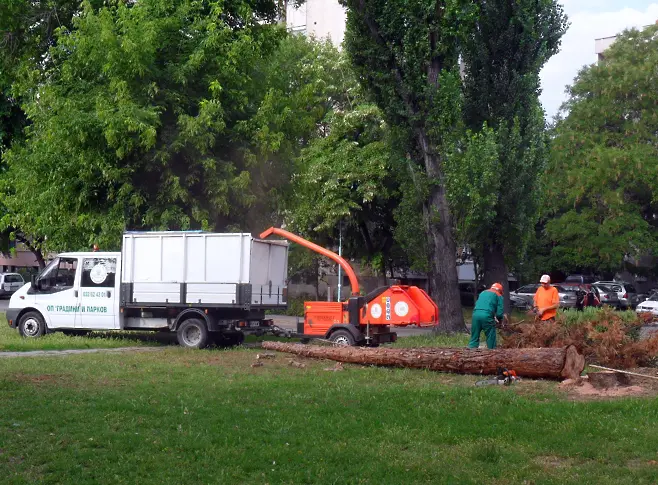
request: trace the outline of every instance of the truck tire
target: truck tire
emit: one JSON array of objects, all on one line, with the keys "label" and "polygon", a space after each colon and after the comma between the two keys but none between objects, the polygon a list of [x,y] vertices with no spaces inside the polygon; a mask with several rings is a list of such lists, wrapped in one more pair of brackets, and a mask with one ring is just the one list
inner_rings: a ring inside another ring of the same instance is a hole
[{"label": "truck tire", "polygon": [[177,332],[177,340],[180,345],[186,348],[201,349],[206,347],[209,342],[209,334],[205,323],[199,319],[194,318],[183,321],[179,326]]},{"label": "truck tire", "polygon": [[42,336],[46,333],[46,328],[44,320],[41,314],[37,312],[29,312],[21,316],[18,327],[20,335],[27,338],[37,338]]},{"label": "truck tire", "polygon": [[349,346],[355,346],[355,341],[354,337],[349,331],[345,330],[336,330],[330,335],[329,340],[336,345]]}]

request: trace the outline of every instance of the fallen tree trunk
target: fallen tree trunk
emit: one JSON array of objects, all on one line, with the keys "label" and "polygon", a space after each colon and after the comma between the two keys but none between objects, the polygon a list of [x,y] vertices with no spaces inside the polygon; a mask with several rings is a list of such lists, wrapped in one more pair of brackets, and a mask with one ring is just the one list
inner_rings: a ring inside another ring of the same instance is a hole
[{"label": "fallen tree trunk", "polygon": [[301,356],[333,360],[348,363],[417,368],[456,373],[495,375],[499,367],[515,370],[518,376],[538,378],[578,378],[584,369],[585,361],[574,346],[559,348],[500,349],[487,350],[481,349],[427,348],[402,349],[348,347],[330,347],[266,341],[261,345],[266,349],[292,353]]}]

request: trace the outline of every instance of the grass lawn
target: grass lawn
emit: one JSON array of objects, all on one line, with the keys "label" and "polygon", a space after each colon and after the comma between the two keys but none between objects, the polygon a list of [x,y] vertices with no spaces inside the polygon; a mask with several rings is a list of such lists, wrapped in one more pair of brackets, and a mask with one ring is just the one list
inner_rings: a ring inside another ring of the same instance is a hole
[{"label": "grass lawn", "polygon": [[0,358],[0,475],[3,484],[170,484],[316,484],[514,483],[541,484],[649,484],[658,481],[658,400],[645,398],[587,402],[570,400],[553,382],[524,380],[512,387],[474,387],[477,377],[404,369],[391,369],[345,365],[343,372],[327,372],[332,363],[304,359],[306,368],[289,366],[290,356],[280,354],[260,367],[252,367],[258,349],[189,351],[173,346],[156,353],[70,355],[65,357]]},{"label": "grass lawn", "polygon": [[9,327],[5,319],[5,315],[0,313],[0,352],[5,351],[61,350],[67,349],[112,348],[152,345],[159,345],[157,335],[153,333],[117,332],[93,332],[88,336],[84,337],[76,336],[67,336],[60,332],[55,332],[36,339],[28,339],[21,337],[17,330]]}]

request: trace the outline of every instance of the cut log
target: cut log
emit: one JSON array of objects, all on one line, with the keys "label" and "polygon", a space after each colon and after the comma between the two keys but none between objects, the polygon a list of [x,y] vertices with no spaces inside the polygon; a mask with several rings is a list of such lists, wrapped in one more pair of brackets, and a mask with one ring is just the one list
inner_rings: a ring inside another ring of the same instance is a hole
[{"label": "cut log", "polygon": [[495,375],[500,367],[515,370],[518,376],[537,378],[578,378],[585,367],[585,359],[574,346],[559,348],[495,349],[491,350],[455,348],[424,348],[402,349],[347,347],[330,347],[265,341],[262,345],[265,349],[291,353],[307,357],[326,359],[348,363],[417,368],[456,373]]}]

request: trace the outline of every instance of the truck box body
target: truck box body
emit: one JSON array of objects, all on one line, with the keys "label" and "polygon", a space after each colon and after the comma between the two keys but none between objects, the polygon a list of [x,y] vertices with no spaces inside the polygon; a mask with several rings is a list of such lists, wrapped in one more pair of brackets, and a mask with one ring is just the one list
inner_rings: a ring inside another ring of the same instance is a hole
[{"label": "truck box body", "polygon": [[285,284],[287,273],[287,243],[279,241],[265,241],[253,238],[249,233],[142,232],[124,234],[122,249],[122,300],[126,306],[143,306],[148,304],[185,305],[260,307],[285,307]]}]

